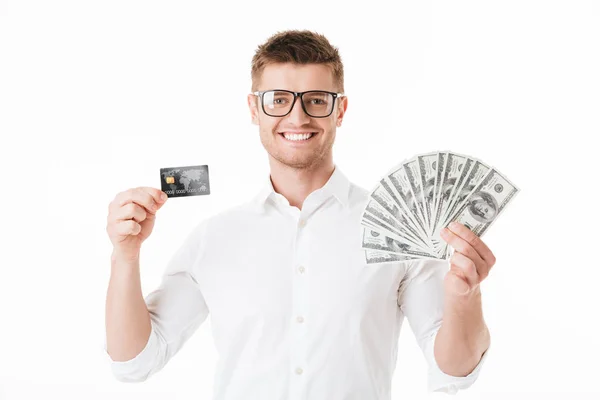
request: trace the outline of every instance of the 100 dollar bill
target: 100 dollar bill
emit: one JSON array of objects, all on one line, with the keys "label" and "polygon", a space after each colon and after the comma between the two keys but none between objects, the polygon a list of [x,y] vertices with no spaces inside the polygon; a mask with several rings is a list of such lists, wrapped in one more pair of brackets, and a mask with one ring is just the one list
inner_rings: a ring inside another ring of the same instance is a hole
[{"label": "100 dollar bill", "polygon": [[460,223],[466,226],[475,234],[480,237],[485,233],[505,208],[508,203],[512,200],[519,191],[517,187],[496,170],[492,169],[488,175],[476,187],[472,192],[467,200],[462,203],[452,220]]}]

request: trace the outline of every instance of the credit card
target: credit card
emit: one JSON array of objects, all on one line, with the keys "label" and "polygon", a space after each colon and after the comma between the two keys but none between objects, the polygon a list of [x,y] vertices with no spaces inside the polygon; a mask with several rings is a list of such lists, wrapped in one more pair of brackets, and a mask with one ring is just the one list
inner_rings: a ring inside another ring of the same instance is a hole
[{"label": "credit card", "polygon": [[180,167],[160,168],[161,190],[166,193],[169,198],[176,197],[182,197],[202,195],[206,195],[210,194],[209,178],[208,169],[208,165],[200,165],[198,166],[186,166]]}]

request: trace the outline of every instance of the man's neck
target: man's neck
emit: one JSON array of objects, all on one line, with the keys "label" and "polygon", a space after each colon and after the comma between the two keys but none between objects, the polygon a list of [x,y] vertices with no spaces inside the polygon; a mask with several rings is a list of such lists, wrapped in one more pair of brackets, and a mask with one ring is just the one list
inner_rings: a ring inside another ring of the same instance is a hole
[{"label": "man's neck", "polygon": [[324,162],[319,165],[312,168],[299,169],[290,167],[272,159],[270,163],[271,170],[270,175],[274,190],[285,197],[291,205],[301,209],[305,199],[309,194],[325,185],[331,176],[334,170],[334,164],[332,160],[328,162]]}]

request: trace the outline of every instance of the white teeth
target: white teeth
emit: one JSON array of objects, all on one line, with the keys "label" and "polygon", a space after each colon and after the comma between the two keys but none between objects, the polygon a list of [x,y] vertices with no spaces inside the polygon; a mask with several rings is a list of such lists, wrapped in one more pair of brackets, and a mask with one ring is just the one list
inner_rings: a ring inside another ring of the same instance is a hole
[{"label": "white teeth", "polygon": [[284,133],[284,137],[288,140],[297,141],[309,139],[313,134],[314,133],[296,134],[292,134],[285,132]]}]

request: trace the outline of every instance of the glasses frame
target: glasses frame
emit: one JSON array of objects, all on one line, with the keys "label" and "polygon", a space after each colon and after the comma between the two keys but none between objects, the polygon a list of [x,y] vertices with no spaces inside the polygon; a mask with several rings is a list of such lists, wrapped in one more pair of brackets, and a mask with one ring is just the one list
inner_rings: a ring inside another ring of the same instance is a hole
[{"label": "glasses frame", "polygon": [[[261,106],[262,109],[265,114],[271,117],[279,118],[287,116],[293,109],[297,98],[299,97],[302,108],[305,113],[312,118],[325,118],[329,117],[332,113],[335,107],[336,99],[340,98],[345,97],[345,93],[339,93],[322,90],[312,90],[301,92],[296,92],[288,90],[282,89],[269,89],[271,90],[260,91],[256,91],[252,93],[254,95],[260,98]],[[264,107],[264,93],[272,91],[285,92],[292,94],[294,98],[289,110],[286,114],[277,116],[267,113]],[[333,96],[333,104],[330,113],[324,116],[314,116],[307,112],[306,108],[303,101],[303,95],[307,93],[315,93],[313,92],[327,93]]]}]

